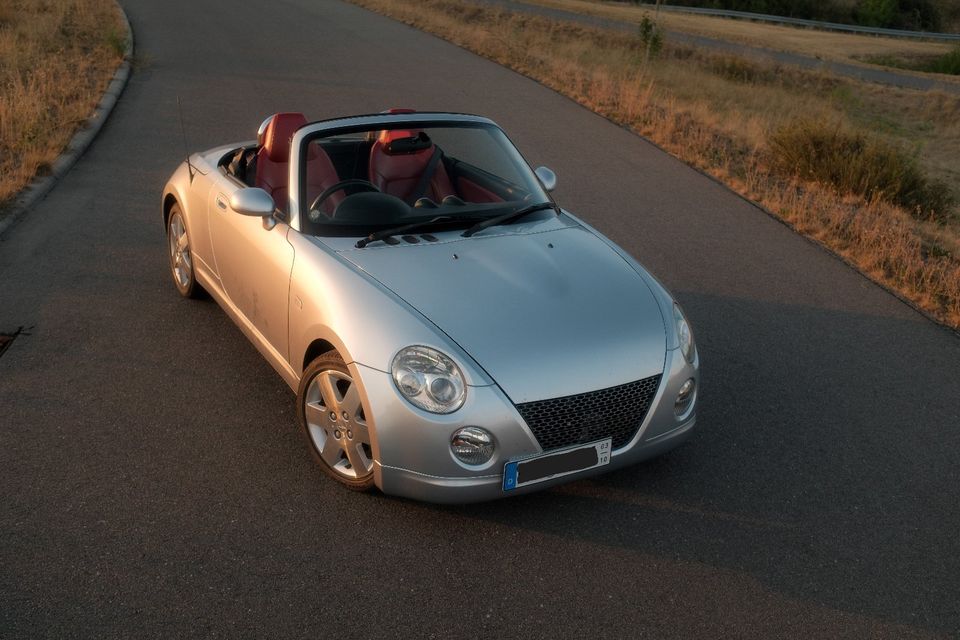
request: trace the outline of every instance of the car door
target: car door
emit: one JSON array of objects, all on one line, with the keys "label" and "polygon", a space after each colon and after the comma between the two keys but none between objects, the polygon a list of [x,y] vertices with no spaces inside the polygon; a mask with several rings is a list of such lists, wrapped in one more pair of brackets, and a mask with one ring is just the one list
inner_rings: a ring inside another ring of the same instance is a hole
[{"label": "car door", "polygon": [[210,234],[217,268],[225,295],[260,336],[277,354],[286,360],[288,353],[288,308],[289,280],[294,258],[294,250],[286,238],[290,228],[285,222],[270,220],[276,224],[266,224],[263,218],[239,214],[230,208],[230,196],[242,187],[225,175],[215,176],[208,205]]}]

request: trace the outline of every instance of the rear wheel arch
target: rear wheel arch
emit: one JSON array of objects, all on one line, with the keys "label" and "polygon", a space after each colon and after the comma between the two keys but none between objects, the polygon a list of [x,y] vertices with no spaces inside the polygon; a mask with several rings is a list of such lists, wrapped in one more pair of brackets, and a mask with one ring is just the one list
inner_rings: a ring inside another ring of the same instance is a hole
[{"label": "rear wheel arch", "polygon": [[[169,222],[170,211],[174,205],[179,204],[177,197],[172,193],[167,193],[164,198],[163,203],[163,218],[164,228],[166,228]],[[183,208],[181,204],[180,208],[182,213]]]}]

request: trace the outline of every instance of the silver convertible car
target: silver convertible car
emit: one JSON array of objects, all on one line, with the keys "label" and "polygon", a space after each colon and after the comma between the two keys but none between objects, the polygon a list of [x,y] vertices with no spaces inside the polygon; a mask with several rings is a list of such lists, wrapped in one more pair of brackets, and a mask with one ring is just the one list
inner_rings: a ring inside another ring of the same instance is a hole
[{"label": "silver convertible car", "polygon": [[393,109],[385,113],[308,123],[302,114],[278,113],[265,120],[256,139],[191,155],[173,174],[163,191],[162,209],[174,285],[182,296],[212,295],[297,395],[298,423],[321,470],[345,486],[436,502],[471,502],[530,492],[623,467],[669,450],[686,439],[694,429],[699,363],[691,328],[673,297],[630,255],[550,198],[557,177],[543,166],[534,172],[495,122],[478,116]]}]

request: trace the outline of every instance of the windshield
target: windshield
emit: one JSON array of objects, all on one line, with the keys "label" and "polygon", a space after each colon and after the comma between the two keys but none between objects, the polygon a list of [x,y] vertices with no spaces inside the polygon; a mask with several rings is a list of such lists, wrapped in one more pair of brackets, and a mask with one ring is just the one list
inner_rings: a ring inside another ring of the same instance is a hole
[{"label": "windshield", "polygon": [[308,139],[300,174],[305,183],[301,219],[303,232],[318,235],[358,236],[395,226],[436,220],[437,225],[468,227],[480,221],[551,201],[523,158],[499,128],[490,124],[458,122],[420,128],[373,129],[315,137]]}]

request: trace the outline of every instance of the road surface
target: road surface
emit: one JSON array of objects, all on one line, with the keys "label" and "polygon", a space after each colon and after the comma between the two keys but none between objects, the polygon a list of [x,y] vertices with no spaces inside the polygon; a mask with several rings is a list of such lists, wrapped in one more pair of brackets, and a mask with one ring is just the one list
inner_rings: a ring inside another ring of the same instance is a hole
[{"label": "road surface", "polygon": [[[209,0],[122,0],[136,33],[138,65],[113,115],[91,149],[53,192],[0,242],[0,332],[26,327],[0,360],[0,638],[50,637],[653,637],[927,637],[960,634],[960,340],[731,192],[623,129],[524,77],[396,22],[334,0],[222,3]],[[295,426],[294,396],[214,303],[181,300],[170,282],[159,208],[162,184],[184,155],[177,118],[177,95],[182,98],[191,148],[250,138],[266,114],[299,109],[316,119],[398,106],[482,113],[501,123],[533,164],[550,164],[560,175],[558,199],[636,255],[676,293],[694,325],[704,364],[698,435],[688,444],[657,461],[531,496],[466,507],[439,507],[343,490],[319,472]]]}]

